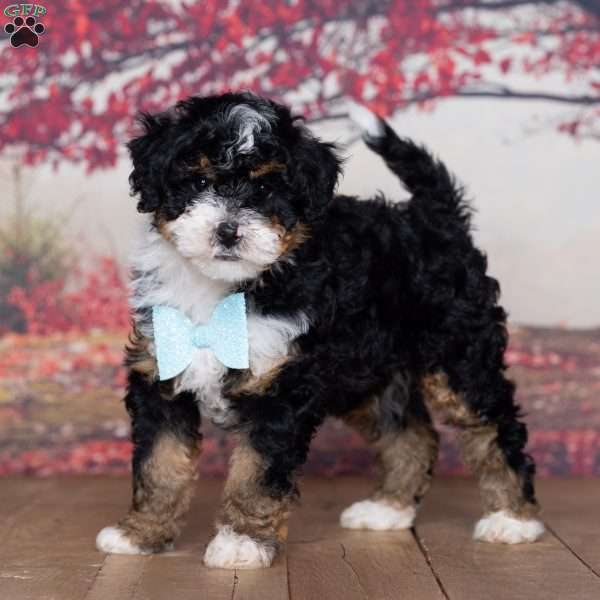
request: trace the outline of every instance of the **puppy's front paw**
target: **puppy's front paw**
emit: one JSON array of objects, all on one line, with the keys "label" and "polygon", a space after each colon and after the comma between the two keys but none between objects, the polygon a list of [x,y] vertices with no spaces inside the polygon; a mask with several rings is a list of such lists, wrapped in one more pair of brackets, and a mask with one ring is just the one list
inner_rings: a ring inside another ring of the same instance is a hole
[{"label": "puppy's front paw", "polygon": [[410,506],[402,508],[396,507],[382,501],[364,500],[353,504],[343,511],[340,517],[340,523],[342,527],[352,529],[391,530],[407,529],[411,527],[414,521],[416,514],[415,508]]},{"label": "puppy's front paw", "polygon": [[532,542],[536,541],[545,531],[544,525],[539,521],[535,519],[519,519],[512,515],[506,511],[502,510],[490,514],[483,518],[476,524],[474,532],[474,539],[494,543],[499,543],[514,544]]},{"label": "puppy's front paw", "polygon": [[223,526],[209,544],[204,555],[204,563],[207,567],[229,569],[255,569],[269,567],[275,555],[275,548],[254,540],[248,536],[235,533],[230,526]]},{"label": "puppy's front paw", "polygon": [[98,534],[96,540],[96,546],[99,551],[107,553],[120,554],[148,554],[148,552],[143,550],[135,544],[131,542],[127,536],[119,529],[115,526],[109,526],[102,529]]}]

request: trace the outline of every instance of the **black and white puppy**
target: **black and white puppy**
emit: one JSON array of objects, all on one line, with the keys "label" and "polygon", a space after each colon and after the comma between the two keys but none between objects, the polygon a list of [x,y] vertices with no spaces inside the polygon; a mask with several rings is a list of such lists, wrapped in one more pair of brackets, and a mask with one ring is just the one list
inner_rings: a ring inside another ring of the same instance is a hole
[{"label": "black and white puppy", "polygon": [[[342,527],[380,530],[409,528],[429,484],[439,445],[431,415],[458,428],[465,459],[479,479],[485,514],[474,529],[476,539],[507,543],[532,542],[543,533],[533,487],[534,463],[524,451],[527,436],[503,361],[507,340],[504,311],[498,304],[499,284],[486,274],[486,258],[472,243],[469,206],[447,168],[414,142],[399,138],[385,122],[360,106],[351,109],[368,146],[379,154],[413,196],[407,203],[391,203],[382,197],[363,201],[333,194],[341,166],[333,145],[318,141],[285,106],[247,93],[188,99],[166,113],[141,118],[145,132],[128,144],[135,167],[129,179],[141,213],[147,214],[139,247],[133,258],[132,303],[134,323],[127,352],[129,383],[125,402],[132,421],[134,493],[130,511],[117,525],[101,530],[96,541],[100,551],[119,553],[149,553],[168,549],[178,534],[195,485],[201,415],[235,433],[237,440],[215,533],[203,559],[209,567],[236,568],[268,567],[286,537],[289,508],[297,495],[296,478],[317,427],[329,416],[341,417],[376,446],[381,475],[372,497],[349,506],[341,515]],[[208,348],[196,349],[191,364],[177,377],[159,382],[151,314],[152,306],[165,305],[180,309],[195,324],[207,323],[217,303],[233,292],[243,292],[248,306],[249,370],[226,369]]]}]

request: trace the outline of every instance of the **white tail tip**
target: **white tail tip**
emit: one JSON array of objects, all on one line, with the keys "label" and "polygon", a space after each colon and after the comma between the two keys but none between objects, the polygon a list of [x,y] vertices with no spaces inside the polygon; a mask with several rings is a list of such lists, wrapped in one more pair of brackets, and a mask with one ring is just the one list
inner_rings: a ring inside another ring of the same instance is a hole
[{"label": "white tail tip", "polygon": [[361,131],[364,138],[376,138],[384,136],[384,129],[382,120],[376,115],[364,106],[350,100],[347,105],[347,111],[350,119]]}]

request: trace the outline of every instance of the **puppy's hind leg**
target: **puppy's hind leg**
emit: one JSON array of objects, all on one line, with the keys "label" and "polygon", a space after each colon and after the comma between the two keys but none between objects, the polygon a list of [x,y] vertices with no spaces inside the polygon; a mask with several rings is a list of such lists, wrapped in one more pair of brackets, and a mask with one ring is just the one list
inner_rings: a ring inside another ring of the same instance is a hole
[{"label": "puppy's hind leg", "polygon": [[[513,386],[499,370],[480,379],[473,376],[461,385],[460,379],[452,386],[445,375],[439,373],[425,378],[423,385],[427,406],[448,424],[457,427],[459,444],[465,461],[478,478],[485,515],[475,526],[474,537],[478,540],[511,544],[535,541],[544,533],[544,526],[536,517],[540,509],[535,499],[533,483],[534,462],[523,450],[527,437],[526,426],[517,419],[518,409],[513,400]],[[479,399],[479,405],[474,407],[471,403]],[[488,400],[484,405],[482,399]]]},{"label": "puppy's hind leg", "polygon": [[377,462],[379,473],[379,480],[375,491],[370,498],[354,503],[342,512],[340,519],[342,527],[354,529],[389,530],[411,528],[419,504],[429,487],[438,451],[438,437],[417,390],[411,391],[407,406],[402,411],[402,404],[406,404],[401,395],[410,393],[400,387],[398,377],[381,396],[370,401],[343,419],[359,431],[377,450]]}]

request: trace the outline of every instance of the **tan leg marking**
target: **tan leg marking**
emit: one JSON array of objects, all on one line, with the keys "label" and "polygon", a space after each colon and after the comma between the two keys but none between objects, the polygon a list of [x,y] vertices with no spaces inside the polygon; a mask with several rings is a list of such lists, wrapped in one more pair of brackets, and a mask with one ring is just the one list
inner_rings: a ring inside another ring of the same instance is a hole
[{"label": "tan leg marking", "polygon": [[157,438],[151,455],[142,466],[140,475],[136,484],[131,510],[117,526],[135,544],[143,549],[160,550],[166,545],[170,543],[178,536],[183,519],[188,509],[194,490],[194,483],[197,478],[197,459],[200,452],[198,446],[190,448],[175,436],[164,432]]},{"label": "tan leg marking", "polygon": [[291,502],[288,498],[274,499],[267,495],[260,485],[260,479],[265,469],[264,460],[243,438],[233,452],[231,457],[229,474],[224,488],[222,508],[218,520],[220,526],[230,525],[237,534],[243,534],[257,540],[275,544],[285,541],[287,537],[287,521],[290,511]]},{"label": "tan leg marking", "polygon": [[406,529],[412,526],[415,518],[418,503],[429,487],[433,468],[437,455],[437,435],[430,423],[409,416],[404,428],[390,431],[385,430],[380,411],[379,401],[376,397],[345,417],[345,421],[360,432],[362,436],[376,448],[377,452],[376,462],[378,471],[378,481],[375,491],[369,499],[356,502],[344,510],[340,516],[340,523],[343,527],[353,529],[388,530]]},{"label": "tan leg marking", "polygon": [[425,377],[423,383],[423,391],[426,404],[431,411],[440,415],[444,422],[459,428],[458,441],[465,462],[478,478],[485,512],[495,512],[501,510],[507,510],[521,518],[530,518],[539,512],[538,506],[527,503],[523,497],[521,480],[517,473],[510,468],[501,449],[497,443],[497,426],[485,424],[473,413],[461,398],[450,389],[445,375],[438,374]]},{"label": "tan leg marking", "polygon": [[415,506],[428,489],[430,485],[433,467],[437,458],[438,448],[438,436],[430,424],[409,419],[405,429],[395,432],[381,432],[376,401],[371,401],[344,417],[345,422],[360,432],[363,437],[374,446],[377,451],[378,483],[373,497],[374,501],[382,501],[397,507]]},{"label": "tan leg marking", "polygon": [[381,474],[379,484],[374,495],[374,499],[384,499],[391,500],[403,507],[417,505],[429,488],[431,483],[433,468],[437,459],[438,451],[438,435],[429,424],[409,420],[405,430],[397,433],[384,434],[375,445],[378,451],[377,458]]},{"label": "tan leg marking", "polygon": [[125,349],[125,365],[131,369],[145,376],[150,381],[154,381],[158,376],[156,359],[150,351],[151,340],[142,334],[135,323],[133,323],[131,332],[129,333],[128,342]]}]

